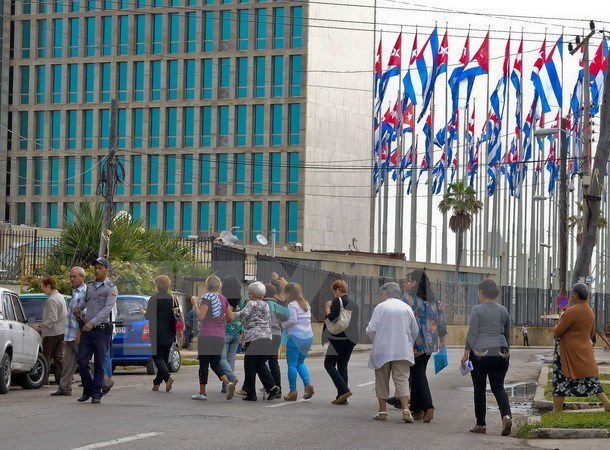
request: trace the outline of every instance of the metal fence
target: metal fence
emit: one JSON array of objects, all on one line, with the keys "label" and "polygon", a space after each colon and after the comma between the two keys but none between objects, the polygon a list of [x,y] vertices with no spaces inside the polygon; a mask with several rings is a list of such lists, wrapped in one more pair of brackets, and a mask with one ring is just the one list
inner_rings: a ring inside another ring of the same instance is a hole
[{"label": "metal fence", "polygon": [[214,243],[212,244],[211,267],[215,274],[222,278],[230,275],[235,276],[238,280],[243,281],[245,276],[245,271],[246,251],[243,249],[221,245]]},{"label": "metal fence", "polygon": [[21,230],[9,229],[11,230],[0,230],[0,282],[5,283],[17,283],[24,277],[38,274],[42,268],[47,257],[52,249],[58,242],[58,238],[54,237],[39,237],[37,230]]}]

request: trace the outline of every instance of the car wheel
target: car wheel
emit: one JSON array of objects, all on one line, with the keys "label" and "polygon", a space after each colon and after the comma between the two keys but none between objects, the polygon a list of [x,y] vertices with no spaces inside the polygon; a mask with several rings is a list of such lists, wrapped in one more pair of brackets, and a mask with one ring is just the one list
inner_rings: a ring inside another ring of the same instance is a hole
[{"label": "car wheel", "polygon": [[20,375],[20,385],[25,389],[38,389],[43,386],[44,381],[48,375],[49,366],[44,356],[39,352],[35,365],[27,372]]},{"label": "car wheel", "polygon": [[174,344],[171,349],[170,351],[169,362],[169,366],[168,368],[171,373],[175,373],[179,371],[181,366],[181,362],[180,361],[181,357],[179,349],[177,344]]},{"label": "car wheel", "polygon": [[0,394],[5,394],[9,391],[11,384],[11,359],[9,355],[5,352],[2,357],[0,361]]},{"label": "car wheel", "polygon": [[146,370],[148,375],[155,375],[156,373],[156,368],[152,359],[148,361],[146,365]]}]

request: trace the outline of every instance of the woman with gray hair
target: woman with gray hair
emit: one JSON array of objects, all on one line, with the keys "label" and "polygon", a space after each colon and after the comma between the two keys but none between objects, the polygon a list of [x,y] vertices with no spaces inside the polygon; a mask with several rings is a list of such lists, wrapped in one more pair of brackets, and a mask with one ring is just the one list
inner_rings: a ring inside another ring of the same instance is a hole
[{"label": "woman with gray hair", "polygon": [[249,300],[243,309],[235,313],[235,319],[241,321],[245,328],[245,347],[244,368],[245,376],[243,388],[246,394],[243,400],[252,401],[257,401],[255,385],[257,374],[268,394],[267,401],[276,398],[279,393],[279,389],[276,385],[270,371],[266,364],[268,357],[271,353],[273,346],[270,325],[271,316],[269,307],[263,299],[266,293],[265,285],[260,282],[253,282],[248,287]]},{"label": "woman with gray hair", "polygon": [[413,349],[419,330],[414,314],[410,306],[400,300],[402,292],[398,283],[390,282],[381,286],[380,290],[382,302],[375,307],[366,331],[372,342],[372,346],[368,366],[375,370],[375,390],[379,405],[379,411],[373,416],[374,420],[386,421],[387,417],[387,409],[386,400],[390,398],[389,381],[391,375],[395,385],[396,396],[401,400],[403,421],[407,423],[413,423],[413,418],[409,409],[409,388],[408,384],[409,368],[414,364],[415,358]]}]

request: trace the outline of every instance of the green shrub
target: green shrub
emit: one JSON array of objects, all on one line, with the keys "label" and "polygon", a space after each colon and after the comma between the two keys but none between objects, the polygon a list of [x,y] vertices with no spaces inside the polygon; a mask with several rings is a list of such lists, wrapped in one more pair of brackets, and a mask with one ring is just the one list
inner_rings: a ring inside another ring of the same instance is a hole
[{"label": "green shrub", "polygon": [[571,413],[567,412],[555,413],[548,413],[541,416],[541,426],[547,428],[570,428],[581,429],[604,428],[610,429],[610,412],[591,411],[593,412],[577,412]]}]

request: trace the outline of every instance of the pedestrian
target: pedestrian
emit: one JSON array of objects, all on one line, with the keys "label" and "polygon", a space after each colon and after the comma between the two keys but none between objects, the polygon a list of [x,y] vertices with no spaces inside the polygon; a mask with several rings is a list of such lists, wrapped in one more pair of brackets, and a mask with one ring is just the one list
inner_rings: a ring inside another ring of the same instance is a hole
[{"label": "pedestrian", "polygon": [[[83,386],[83,393],[78,401],[82,403],[91,399],[92,404],[100,404],[102,395],[102,387],[104,380],[104,361],[112,333],[111,312],[116,303],[118,292],[116,287],[108,278],[110,264],[106,258],[100,257],[95,261],[94,270],[95,281],[87,283],[85,296],[79,300],[74,310],[74,316],[80,319],[81,335],[78,350],[78,366]],[[94,375],[92,376],[89,367],[89,360],[94,356]]]},{"label": "pedestrian", "polygon": [[530,346],[529,341],[528,333],[527,322],[522,325],[521,331],[523,338],[523,345],[526,346]]},{"label": "pedestrian", "polygon": [[170,351],[176,339],[176,325],[175,298],[170,292],[171,282],[169,277],[165,275],[160,275],[154,278],[157,293],[150,297],[145,314],[145,318],[149,321],[149,328],[152,358],[157,369],[157,373],[153,381],[152,391],[159,391],[161,383],[165,381],[165,388],[166,392],[171,391],[174,379],[171,376],[168,368]]},{"label": "pedestrian", "polygon": [[[348,297],[348,285],[344,280],[338,279],[331,285],[333,300],[325,303],[325,322],[322,334],[322,343],[329,343],[325,357],[324,364],[325,369],[331,378],[337,390],[337,396],[331,403],[337,405],[347,404],[347,400],[352,394],[348,384],[348,364],[353,350],[359,339],[359,309],[356,301]],[[336,331],[332,334],[328,329],[328,323],[338,324],[340,322],[342,331]],[[346,315],[343,311],[347,311]]]},{"label": "pedestrian", "polygon": [[495,301],[499,294],[499,290],[494,280],[486,279],[479,284],[478,289],[479,304],[473,307],[470,318],[466,343],[461,365],[466,369],[468,359],[472,364],[473,369],[471,373],[474,391],[474,404],[476,420],[476,424],[469,432],[486,434],[486,394],[487,376],[493,394],[497,402],[502,420],[502,436],[510,436],[512,425],[512,416],[508,396],[504,387],[504,381],[509,365],[510,318],[507,309]]},{"label": "pedestrian", "polygon": [[222,284],[220,279],[214,275],[210,275],[205,282],[205,292],[200,300],[193,296],[193,307],[200,322],[198,342],[199,377],[199,392],[190,397],[194,400],[207,400],[206,387],[208,380],[209,367],[214,372],[221,382],[226,383],[226,399],[232,400],[238,380],[232,371],[224,371],[221,365],[221,357],[225,343],[225,322],[231,322],[235,319],[232,309],[228,307],[227,299],[221,294]]},{"label": "pedestrian", "polygon": [[257,374],[268,394],[267,400],[275,399],[279,391],[266,363],[272,348],[272,338],[270,326],[270,312],[268,304],[263,300],[266,292],[264,284],[255,281],[248,286],[249,299],[244,308],[235,314],[236,319],[241,321],[245,327],[245,349],[244,366],[245,376],[243,389],[246,393],[242,400],[251,401],[257,401],[255,386],[256,376]]},{"label": "pedestrian", "polygon": [[409,388],[408,384],[409,368],[415,364],[414,346],[419,330],[416,320],[411,307],[400,300],[402,293],[400,286],[393,281],[380,286],[381,302],[374,309],[366,331],[372,342],[372,347],[369,360],[368,367],[375,370],[375,392],[378,399],[379,411],[373,416],[374,420],[385,421],[387,417],[387,409],[386,400],[390,397],[389,382],[391,376],[395,386],[396,396],[401,400],[403,421],[407,423],[413,423],[413,418],[409,408]]},{"label": "pedestrian", "polygon": [[297,375],[300,376],[304,386],[304,392],[303,399],[310,399],[314,394],[314,388],[311,382],[308,370],[305,364],[306,359],[313,343],[313,332],[311,326],[311,309],[309,303],[303,296],[302,290],[300,285],[295,283],[290,283],[285,286],[284,292],[288,306],[289,316],[287,320],[282,323],[287,336],[286,355],[288,370],[289,391],[283,400],[290,401],[296,401],[298,396],[297,385]]},{"label": "pedestrian", "polygon": [[[271,283],[265,284],[266,294],[265,301],[268,305],[270,310],[270,327],[272,335],[272,345],[271,352],[268,359],[268,366],[275,383],[279,390],[276,396],[278,399],[282,398],[281,379],[282,379],[279,364],[279,351],[282,341],[282,331],[281,322],[285,321],[289,316],[288,309],[282,304],[278,303],[276,299],[277,293],[275,288]],[[280,297],[284,297],[283,291]]]},{"label": "pedestrian", "polygon": [[[43,306],[43,313],[41,326],[43,354],[49,366],[53,360],[55,364],[55,380],[59,385],[63,371],[63,345],[67,321],[67,309],[65,301],[62,295],[57,291],[55,281],[52,277],[43,278],[42,285],[42,290],[48,296]],[[45,386],[49,384],[48,372],[44,381]]]},{"label": "pedestrian", "polygon": [[565,396],[584,397],[597,396],[602,403],[605,411],[610,412],[610,402],[605,394],[599,381],[599,372],[591,340],[595,332],[595,315],[588,303],[589,289],[585,283],[577,283],[572,286],[571,293],[572,306],[564,311],[553,330],[556,339],[553,366],[553,412],[561,412]]},{"label": "pedestrian", "polygon": [[[225,333],[225,341],[221,357],[221,367],[225,373],[234,373],[236,356],[243,334],[244,329],[242,323],[236,319],[235,320],[226,322]],[[242,309],[245,304],[242,299],[241,290],[241,284],[237,278],[233,276],[228,276],[222,280],[222,294],[227,300],[229,306],[234,313]],[[223,382],[221,392],[226,393],[226,384]]]},{"label": "pedestrian", "polygon": [[184,341],[183,345],[185,349],[190,350],[191,348],[191,344],[194,334],[193,332],[194,328],[194,308],[188,311],[185,317],[185,324]]},{"label": "pedestrian", "polygon": [[[432,285],[424,269],[416,269],[409,274],[404,283],[405,295],[400,299],[411,307],[417,321],[419,330],[414,349],[415,360],[414,364],[410,369],[409,377],[410,395],[410,410],[414,419],[423,421],[427,423],[431,422],[434,416],[434,405],[426,373],[428,363],[432,354],[444,348],[444,341],[447,331],[445,316],[441,302],[436,298]],[[387,402],[398,408],[403,408],[398,398],[394,397]]]}]

